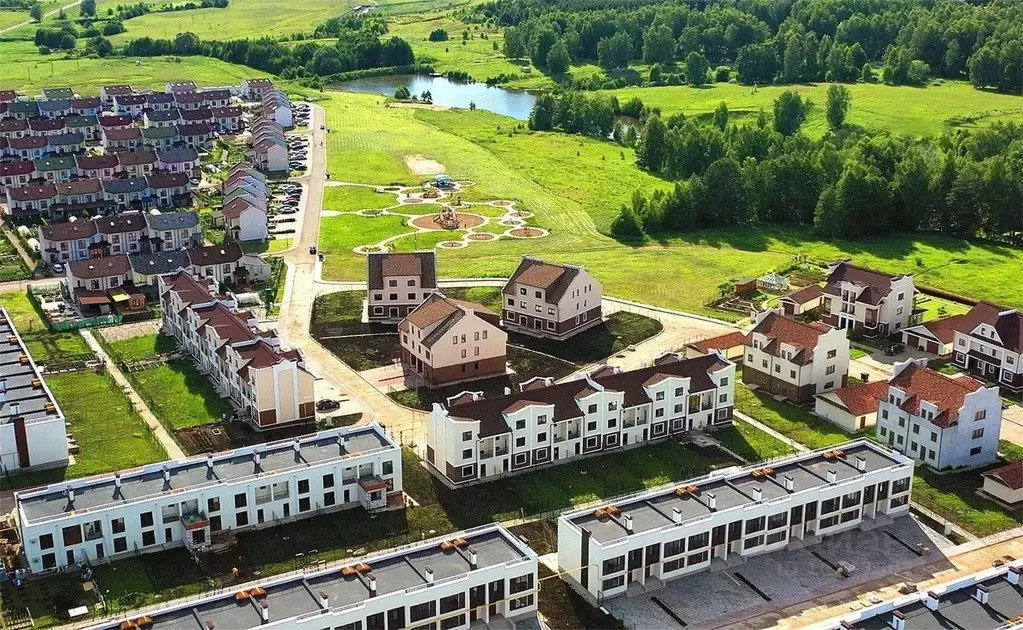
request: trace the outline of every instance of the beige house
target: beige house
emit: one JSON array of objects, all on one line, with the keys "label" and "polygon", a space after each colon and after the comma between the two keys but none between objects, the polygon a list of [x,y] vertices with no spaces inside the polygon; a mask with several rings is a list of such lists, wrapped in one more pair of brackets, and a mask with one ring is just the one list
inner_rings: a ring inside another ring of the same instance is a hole
[{"label": "beige house", "polygon": [[816,309],[820,308],[823,298],[823,288],[816,285],[811,286],[801,289],[783,297],[779,298],[779,304],[782,308],[786,316],[800,315]]},{"label": "beige house", "polygon": [[846,384],[849,365],[849,343],[844,330],[832,328],[820,323],[809,324],[786,318],[780,314],[780,308],[759,313],[755,317],[755,326],[743,341],[745,352],[742,378],[746,384],[786,398],[798,404],[811,401],[814,395],[839,388]]},{"label": "beige house", "polygon": [[843,387],[833,391],[816,395],[814,413],[850,432],[856,432],[875,425],[880,401],[888,395],[888,381],[881,380],[874,382]]},{"label": "beige house", "polygon": [[996,501],[1014,510],[1023,509],[1023,461],[1017,461],[981,474],[984,480],[981,492]]},{"label": "beige house", "polygon": [[397,253],[381,252],[371,253],[367,256],[368,288],[366,311],[368,322],[398,322],[414,310],[431,294],[437,290],[436,254],[432,251],[418,251],[410,253]]},{"label": "beige house", "polygon": [[822,321],[837,328],[844,329],[861,328],[866,337],[884,337],[896,333],[905,327],[919,323],[922,313],[914,311],[916,289],[912,275],[892,275],[852,265],[847,261],[841,261],[830,266],[826,285],[823,290],[821,309]]},{"label": "beige house", "polygon": [[432,293],[417,307],[402,320],[399,326],[402,361],[433,387],[505,374],[507,335],[499,326],[499,317],[481,305],[448,298],[439,293]]},{"label": "beige house", "polygon": [[507,329],[541,337],[563,340],[602,322],[601,302],[602,298],[602,285],[581,267],[548,263],[530,256],[524,256],[519,265],[502,290],[504,300],[503,319]]},{"label": "beige house", "polygon": [[160,297],[163,308],[163,332],[173,336],[182,348],[192,356],[201,372],[211,380],[220,395],[230,399],[240,413],[258,430],[272,429],[310,420],[315,419],[314,376],[306,370],[303,358],[298,350],[283,350],[275,333],[259,330],[255,316],[246,311],[239,311],[233,296],[216,294],[216,283],[208,279],[199,279],[182,270],[171,275],[159,277]]}]

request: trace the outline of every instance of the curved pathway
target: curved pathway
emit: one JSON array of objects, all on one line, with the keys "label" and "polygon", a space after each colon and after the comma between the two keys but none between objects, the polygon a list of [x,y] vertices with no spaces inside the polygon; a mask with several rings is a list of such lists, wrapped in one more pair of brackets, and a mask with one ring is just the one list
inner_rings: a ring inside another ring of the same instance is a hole
[{"label": "curved pathway", "polygon": [[[25,21],[0,29],[0,36],[8,32],[16,30],[34,23],[34,20],[29,19]],[[62,10],[67,10],[79,5],[82,0],[76,0],[76,1],[45,13],[44,18],[56,15]]]}]

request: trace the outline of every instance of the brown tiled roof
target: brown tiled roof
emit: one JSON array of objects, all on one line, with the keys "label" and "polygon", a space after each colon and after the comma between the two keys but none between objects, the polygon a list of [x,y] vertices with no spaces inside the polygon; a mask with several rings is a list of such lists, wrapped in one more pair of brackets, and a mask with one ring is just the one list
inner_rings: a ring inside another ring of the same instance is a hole
[{"label": "brown tiled roof", "polygon": [[514,292],[514,284],[519,283],[527,286],[545,290],[545,302],[551,304],[557,304],[571,283],[580,272],[581,268],[572,266],[547,263],[539,259],[524,255],[519,265],[503,289],[503,293],[510,294]]},{"label": "brown tiled roof", "polygon": [[105,138],[109,140],[139,140],[142,138],[141,129],[134,127],[127,128],[116,128],[108,129],[103,132]]},{"label": "brown tiled roof", "polygon": [[179,135],[184,136],[204,136],[211,135],[213,131],[212,127],[209,123],[203,122],[197,122],[195,123],[182,123],[176,125]]},{"label": "brown tiled roof", "polygon": [[146,180],[149,186],[154,189],[182,187],[188,184],[188,176],[184,173],[156,172],[146,175]]},{"label": "brown tiled roof", "polygon": [[432,293],[424,301],[405,317],[399,325],[400,330],[408,330],[409,324],[421,328],[434,327],[422,341],[422,346],[431,347],[456,323],[468,314],[466,310],[475,312],[477,316],[494,325],[492,321],[487,320],[482,316],[494,314],[479,304],[449,298],[438,293]]},{"label": "brown tiled roof", "polygon": [[226,243],[219,245],[212,245],[194,248],[188,250],[190,262],[194,265],[199,266],[205,266],[235,262],[241,259],[242,255],[242,251],[238,243]]},{"label": "brown tiled roof", "polygon": [[984,477],[994,478],[1011,490],[1018,490],[1023,489],[1023,459],[998,468],[982,473]]},{"label": "brown tiled roof", "polygon": [[827,285],[824,292],[833,295],[840,295],[841,293],[837,286],[838,282],[849,282],[865,288],[856,301],[876,305],[891,292],[891,282],[903,276],[895,276],[853,265],[845,261],[841,261],[827,278]]},{"label": "brown tiled roof", "polygon": [[140,105],[147,103],[145,95],[139,94],[120,94],[114,96],[115,103],[121,106]]},{"label": "brown tiled roof", "polygon": [[110,115],[108,116],[99,116],[99,122],[100,126],[105,128],[110,127],[118,127],[131,126],[133,123],[133,118],[128,115]]},{"label": "brown tiled roof", "polygon": [[70,99],[71,108],[79,109],[100,107],[101,103],[99,96],[87,96],[85,97],[78,97]]},{"label": "brown tiled roof", "polygon": [[53,198],[56,194],[56,190],[54,186],[50,184],[36,185],[12,188],[8,188],[8,195],[13,199],[19,201],[34,201]]},{"label": "brown tiled roof", "polygon": [[219,118],[240,117],[242,114],[242,107],[232,106],[230,107],[220,107],[212,108],[212,112],[214,116]]},{"label": "brown tiled roof", "polygon": [[996,305],[989,302],[979,302],[968,313],[955,323],[955,330],[968,335],[982,323],[992,326],[995,330],[1001,342],[1002,347],[1013,352],[1020,352],[1023,348],[1023,314],[1016,310]]},{"label": "brown tiled roof", "polygon": [[811,285],[780,298],[780,301],[789,301],[801,305],[809,302],[822,296],[824,292],[823,288],[817,285]]},{"label": "brown tiled roof", "polygon": [[812,361],[813,351],[817,344],[819,336],[831,330],[827,325],[817,323],[809,324],[786,318],[773,311],[768,315],[743,338],[743,345],[752,345],[753,341],[752,333],[761,333],[769,339],[767,345],[761,349],[771,355],[782,357],[781,345],[785,343],[797,348],[797,354],[791,358],[792,362],[804,365]]},{"label": "brown tiled roof", "polygon": [[906,393],[907,397],[901,406],[902,409],[915,415],[919,414],[920,401],[924,400],[933,404],[938,408],[939,414],[932,420],[937,426],[948,427],[956,421],[959,408],[963,405],[965,395],[983,389],[983,384],[969,377],[952,378],[929,368],[919,366],[911,363],[889,381],[890,385],[898,388]]},{"label": "brown tiled roof", "polygon": [[89,194],[96,194],[102,192],[102,187],[100,179],[90,178],[55,184],[55,188],[59,194],[68,196],[72,195]]},{"label": "brown tiled roof", "polygon": [[37,149],[46,147],[48,143],[46,136],[25,136],[27,137],[15,138],[9,138],[9,145],[11,149]]},{"label": "brown tiled roof", "polygon": [[0,93],[0,102],[4,103],[14,101],[17,97],[17,93],[13,90],[2,90]]},{"label": "brown tiled roof", "polygon": [[77,278],[88,279],[100,278],[130,273],[130,264],[127,254],[107,257],[70,262],[69,264],[72,275]]},{"label": "brown tiled roof", "polygon": [[[554,411],[552,421],[557,422],[577,418],[584,415],[575,399],[586,390],[593,391],[589,380],[580,379],[493,398],[485,398],[452,406],[448,411],[452,418],[480,421],[480,438],[511,432],[503,416],[504,412],[523,400],[534,401],[539,404],[553,405]],[[651,401],[642,386],[657,374],[681,377],[690,377],[691,392],[707,391],[714,387],[709,374],[728,365],[713,354],[660,366],[656,366],[627,371],[593,380],[607,390],[624,392],[623,407],[631,407]]]},{"label": "brown tiled roof", "polygon": [[167,287],[167,292],[174,291],[182,302],[186,304],[208,303],[214,300],[214,296],[210,293],[208,284],[197,279],[186,271],[178,271],[180,272],[163,277]]},{"label": "brown tiled roof", "polygon": [[247,362],[237,371],[240,376],[247,377],[249,368],[260,369],[275,365],[285,360],[300,361],[301,357],[296,351],[278,352],[265,340],[259,339],[256,343],[239,347],[233,347],[239,356],[240,360]]},{"label": "brown tiled roof", "polygon": [[234,199],[224,206],[222,210],[223,215],[228,218],[233,219],[239,218],[244,211],[250,208],[259,209],[242,197],[239,197]]},{"label": "brown tiled roof", "polygon": [[96,234],[97,230],[94,222],[90,220],[88,221],[77,221],[66,223],[60,223],[40,226],[42,236],[49,241],[68,241],[72,240],[90,238]]},{"label": "brown tiled roof", "polygon": [[0,119],[0,133],[19,131],[23,131],[29,129],[29,121],[25,119],[15,118],[6,118],[4,119]]},{"label": "brown tiled roof", "polygon": [[871,413],[876,413],[878,409],[878,403],[887,397],[888,389],[888,381],[880,380],[864,384],[858,384],[840,388],[830,393],[838,397],[851,414],[855,416],[865,415]]},{"label": "brown tiled roof", "polygon": [[744,337],[743,333],[736,331],[692,343],[689,346],[705,353],[712,349],[725,350],[742,345]]},{"label": "brown tiled roof", "polygon": [[409,253],[371,253],[367,256],[368,274],[368,289],[380,289],[385,288],[384,278],[392,276],[420,276],[420,288],[429,289],[436,289],[436,256],[434,251],[422,251]]},{"label": "brown tiled roof", "polygon": [[141,150],[117,153],[117,157],[118,163],[122,166],[138,166],[148,164],[155,164],[157,161],[157,155],[155,151],[150,149],[143,149]]},{"label": "brown tiled roof", "polygon": [[37,118],[29,119],[29,128],[35,131],[56,131],[67,128],[66,122],[62,119]]},{"label": "brown tiled roof", "polygon": [[30,174],[35,171],[35,165],[33,161],[25,160],[20,160],[22,161],[14,162],[0,163],[0,177],[4,176],[23,175]]},{"label": "brown tiled roof", "polygon": [[939,341],[943,344],[949,344],[953,342],[954,338],[954,333],[965,317],[965,315],[954,315],[929,321],[903,329],[903,332],[922,334],[926,333]]},{"label": "brown tiled roof", "polygon": [[202,92],[206,99],[207,100],[212,100],[231,99],[231,92],[227,89],[207,89]]},{"label": "brown tiled roof", "polygon": [[118,155],[114,154],[104,154],[97,156],[75,156],[76,164],[79,169],[86,170],[115,169],[119,165]]},{"label": "brown tiled roof", "polygon": [[186,103],[190,104],[199,103],[204,103],[207,97],[201,92],[178,92],[174,94],[175,101],[179,103]]},{"label": "brown tiled roof", "polygon": [[211,120],[213,117],[212,111],[208,108],[201,108],[194,110],[180,110],[180,118],[185,121],[204,121]]}]

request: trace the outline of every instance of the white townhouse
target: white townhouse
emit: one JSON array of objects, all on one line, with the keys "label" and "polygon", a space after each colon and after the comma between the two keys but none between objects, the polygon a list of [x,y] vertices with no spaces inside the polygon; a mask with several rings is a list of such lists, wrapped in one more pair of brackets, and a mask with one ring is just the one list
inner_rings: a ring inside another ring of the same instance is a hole
[{"label": "white townhouse", "polygon": [[375,630],[408,628],[438,630],[464,630],[471,627],[514,628],[516,622],[529,620],[535,626],[539,593],[538,556],[526,543],[497,523],[348,559],[343,565],[312,569],[257,580],[231,590],[173,602],[143,618],[109,620],[90,626],[88,630],[116,630],[124,623],[164,630],[195,630],[257,628],[299,630]]},{"label": "white townhouse", "polygon": [[743,340],[744,354],[742,378],[746,384],[786,398],[797,404],[808,402],[816,395],[845,386],[849,368],[849,343],[844,329],[836,329],[820,323],[806,323],[784,317],[780,308],[754,314],[755,326]]},{"label": "white townhouse", "polygon": [[240,242],[251,241],[266,241],[269,237],[269,224],[267,212],[244,198],[239,197],[232,200],[224,205],[220,211],[220,218],[227,232],[232,239]]},{"label": "white townhouse", "polygon": [[405,253],[374,252],[367,254],[367,292],[366,315],[369,322],[398,322],[410,313],[431,294],[437,291],[436,255],[434,250]]},{"label": "white townhouse", "polygon": [[986,387],[971,377],[951,377],[926,367],[926,359],[912,359],[896,364],[885,399],[880,402],[876,423],[876,438],[912,458],[937,470],[981,466],[996,461],[1002,414],[1001,400],[997,386]]},{"label": "white townhouse", "polygon": [[623,372],[609,366],[568,382],[554,384],[552,380],[538,377],[522,384],[520,392],[485,399],[480,392],[467,391],[448,399],[447,406],[435,402],[427,423],[427,460],[432,470],[454,484],[486,480],[551,463],[562,463],[573,458],[641,444],[690,431],[731,424],[734,401],[735,365],[715,352],[710,355]]},{"label": "white townhouse", "polygon": [[912,275],[891,275],[852,265],[847,261],[841,261],[830,266],[821,304],[822,321],[837,328],[850,329],[859,326],[866,337],[885,337],[911,325],[919,323],[922,313],[914,311],[916,291]]},{"label": "white townhouse", "polygon": [[502,290],[504,300],[503,319],[509,330],[557,340],[564,340],[581,331],[597,325],[602,321],[601,301],[602,297],[602,285],[581,267],[548,263],[531,256],[523,256],[521,262]]},{"label": "white townhouse", "polygon": [[981,301],[965,315],[954,318],[953,328],[952,359],[954,363],[987,382],[992,382],[1015,392],[1023,391],[1023,315],[1017,310]]},{"label": "white townhouse", "polygon": [[739,469],[732,468],[631,496],[602,506],[561,515],[558,522],[558,564],[566,579],[599,601],[626,593],[632,585],[656,585],[694,572],[731,566],[743,557],[815,544],[821,537],[857,527],[868,529],[890,523],[893,517],[908,514],[913,473],[912,460],[866,440],[862,440]]},{"label": "white townhouse", "polygon": [[297,438],[177,460],[166,461],[109,474],[63,482],[15,493],[18,525],[29,569],[35,574],[72,568],[79,562],[119,558],[183,546],[191,550],[206,550],[221,531],[235,532],[266,527],[327,512],[358,507],[371,510],[387,507],[389,496],[402,490],[401,449],[378,423],[362,427],[330,430]]},{"label": "white townhouse", "polygon": [[0,377],[0,474],[12,473],[66,466],[69,460],[67,429],[64,416],[6,309],[0,307]]},{"label": "white townhouse", "polygon": [[256,316],[248,312],[239,310],[232,295],[217,295],[216,286],[208,280],[197,279],[185,270],[158,278],[160,300],[163,307],[163,332],[174,337],[183,350],[194,358],[200,371],[210,380],[221,395],[228,397],[243,416],[259,431],[315,420],[314,377],[306,368],[300,351],[283,349],[275,333],[258,329]]},{"label": "white townhouse", "polygon": [[240,87],[242,98],[249,100],[259,100],[265,90],[273,89],[273,83],[271,79],[267,78],[257,78],[253,79],[242,79],[240,82]]}]

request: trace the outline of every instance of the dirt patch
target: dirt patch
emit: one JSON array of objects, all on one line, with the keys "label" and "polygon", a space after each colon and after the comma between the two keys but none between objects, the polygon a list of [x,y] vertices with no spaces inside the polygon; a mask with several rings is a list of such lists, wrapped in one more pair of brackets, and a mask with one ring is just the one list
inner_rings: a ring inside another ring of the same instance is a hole
[{"label": "dirt patch", "polygon": [[231,440],[223,425],[215,424],[180,430],[176,432],[176,436],[181,444],[185,453],[194,454],[216,452],[227,450],[231,448]]},{"label": "dirt patch", "polygon": [[136,323],[126,324],[118,326],[105,328],[100,333],[105,340],[110,341],[123,340],[158,333],[161,327],[161,322],[157,319]]},{"label": "dirt patch", "polygon": [[411,223],[416,227],[430,229],[469,229],[480,225],[485,221],[481,216],[461,213],[456,213],[457,223],[457,228],[450,228],[440,223],[438,215],[423,216],[415,219]]},{"label": "dirt patch", "polygon": [[426,109],[436,111],[447,111],[451,109],[450,106],[437,105],[430,103],[407,101],[399,101],[397,102],[392,102],[387,104],[387,107],[419,109]]},{"label": "dirt patch", "polygon": [[321,210],[320,217],[330,217],[341,216],[342,213],[340,211],[332,210]]},{"label": "dirt patch", "polygon": [[408,155],[404,156],[404,160],[408,168],[416,175],[436,175],[446,172],[444,165],[436,161],[428,159],[419,153],[415,155]]},{"label": "dirt patch", "polygon": [[543,236],[543,232],[540,230],[532,228],[523,228],[519,229],[511,230],[510,234],[517,237],[524,238],[534,238],[538,237]]},{"label": "dirt patch", "polygon": [[469,235],[469,239],[475,241],[487,241],[495,239],[497,237],[493,234],[489,233],[474,233]]},{"label": "dirt patch", "polygon": [[443,241],[439,245],[444,248],[455,249],[465,247],[465,243],[461,241]]}]

